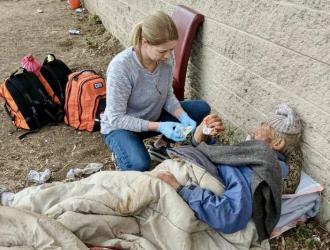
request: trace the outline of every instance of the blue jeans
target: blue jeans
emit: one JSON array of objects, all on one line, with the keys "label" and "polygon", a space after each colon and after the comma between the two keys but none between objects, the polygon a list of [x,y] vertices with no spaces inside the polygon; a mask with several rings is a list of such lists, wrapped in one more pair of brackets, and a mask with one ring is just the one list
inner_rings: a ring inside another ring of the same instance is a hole
[{"label": "blue jeans", "polygon": [[[147,150],[143,142],[143,139],[149,138],[160,134],[157,132],[143,132],[139,133],[126,130],[115,130],[106,135],[105,136],[105,142],[109,149],[115,154],[116,158],[116,164],[121,170],[125,170],[146,171],[150,169],[150,164],[151,160]],[[194,120],[199,124],[201,123],[205,116],[207,116],[210,112],[210,107],[205,101],[201,100],[191,100],[189,101],[182,101],[181,105],[184,111]],[[177,119],[164,110],[161,115],[159,121],[178,121]]]}]

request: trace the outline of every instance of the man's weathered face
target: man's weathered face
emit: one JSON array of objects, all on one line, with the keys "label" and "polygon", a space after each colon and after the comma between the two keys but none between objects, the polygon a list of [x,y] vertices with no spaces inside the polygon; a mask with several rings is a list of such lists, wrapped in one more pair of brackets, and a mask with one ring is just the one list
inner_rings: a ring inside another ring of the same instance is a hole
[{"label": "man's weathered face", "polygon": [[271,145],[275,142],[278,137],[278,136],[275,129],[271,127],[266,123],[261,123],[261,125],[259,127],[252,131],[251,136],[251,138],[257,140],[261,140],[265,142],[266,144]]}]

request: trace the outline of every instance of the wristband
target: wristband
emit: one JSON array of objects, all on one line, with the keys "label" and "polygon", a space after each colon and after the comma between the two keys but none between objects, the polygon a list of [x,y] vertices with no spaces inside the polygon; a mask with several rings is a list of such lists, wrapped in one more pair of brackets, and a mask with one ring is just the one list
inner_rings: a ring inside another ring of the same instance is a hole
[{"label": "wristband", "polygon": [[179,193],[184,187],[185,186],[181,185],[177,188],[176,187],[176,192]]}]

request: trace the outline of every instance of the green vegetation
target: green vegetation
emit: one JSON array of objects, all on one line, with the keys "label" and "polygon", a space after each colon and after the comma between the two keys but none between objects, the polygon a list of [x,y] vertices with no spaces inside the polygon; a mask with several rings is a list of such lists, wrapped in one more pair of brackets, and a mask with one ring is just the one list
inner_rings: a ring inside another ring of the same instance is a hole
[{"label": "green vegetation", "polygon": [[242,131],[239,130],[239,128],[235,127],[231,124],[227,122],[223,121],[225,124],[224,123],[225,129],[225,131],[218,136],[216,138],[219,143],[225,145],[231,145],[236,144],[244,140],[245,139]]},{"label": "green vegetation", "polygon": [[99,45],[98,45],[97,41],[94,41],[93,38],[89,37],[88,37],[84,40],[86,40],[86,44],[89,49],[94,49],[98,48]]},{"label": "green vegetation", "polygon": [[93,14],[89,16],[89,21],[93,24],[102,24],[102,21],[100,17],[96,14]]}]

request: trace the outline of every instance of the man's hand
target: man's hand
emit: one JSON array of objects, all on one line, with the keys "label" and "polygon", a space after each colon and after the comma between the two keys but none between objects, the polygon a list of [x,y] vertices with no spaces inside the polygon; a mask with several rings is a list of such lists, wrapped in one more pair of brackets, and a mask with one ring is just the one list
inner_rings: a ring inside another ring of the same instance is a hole
[{"label": "man's hand", "polygon": [[180,184],[177,180],[174,175],[169,172],[162,172],[158,174],[157,177],[158,178],[165,182],[171,186],[175,189],[177,189],[180,185]]},{"label": "man's hand", "polygon": [[206,116],[203,121],[196,129],[194,134],[194,138],[197,144],[207,139],[207,135],[204,135],[203,132],[203,126],[205,126],[205,125],[209,128],[211,128],[211,132],[210,135],[212,136],[216,136],[223,132],[225,128],[224,127],[221,119],[218,115],[214,114],[213,114]]},{"label": "man's hand", "polygon": [[211,115],[206,116],[203,121],[203,122],[207,127],[212,129],[210,135],[214,136],[218,135],[225,130],[223,123],[220,117],[221,116],[219,116],[215,114],[211,114]]}]

